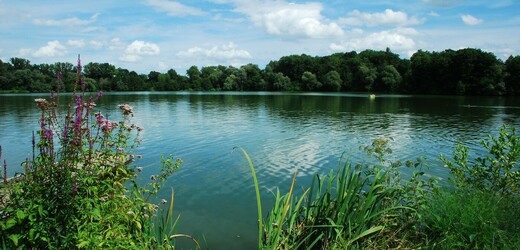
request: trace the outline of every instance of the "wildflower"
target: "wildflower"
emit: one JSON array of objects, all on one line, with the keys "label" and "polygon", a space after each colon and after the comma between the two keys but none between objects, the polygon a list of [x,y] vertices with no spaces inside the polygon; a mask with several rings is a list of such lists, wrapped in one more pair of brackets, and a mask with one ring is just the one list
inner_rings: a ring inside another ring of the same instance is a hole
[{"label": "wildflower", "polygon": [[38,98],[34,100],[36,101],[34,102],[36,102],[38,107],[39,107],[43,110],[47,109],[48,105],[48,104],[47,100],[46,100],[42,98]]},{"label": "wildflower", "polygon": [[146,220],[147,218],[148,220],[149,216],[148,214],[144,214],[143,216]]},{"label": "wildflower", "polygon": [[99,199],[103,202],[107,201],[108,198],[106,197],[102,197]]},{"label": "wildflower", "polygon": [[83,77],[81,77],[81,86],[82,92],[85,92],[85,78]]},{"label": "wildflower", "polygon": [[93,102],[88,102],[90,103],[84,103],[84,107],[89,108],[87,109],[92,109],[97,105]]},{"label": "wildflower", "polygon": [[128,115],[133,113],[133,112],[132,108],[133,109],[130,105],[126,104],[121,104],[117,106],[122,110],[124,115]]},{"label": "wildflower", "polygon": [[103,96],[103,91],[99,91],[97,95],[98,99],[99,98]]},{"label": "wildflower", "polygon": [[78,57],[77,64],[78,72],[81,72],[82,71],[82,67],[81,62],[79,54]]},{"label": "wildflower", "polygon": [[166,199],[162,199],[161,202],[162,204],[166,204],[167,202],[167,200]]},{"label": "wildflower", "polygon": [[131,210],[127,212],[127,215],[133,215],[134,214],[133,211],[131,211]]},{"label": "wildflower", "polygon": [[53,131],[49,129],[43,129],[42,132],[44,137],[47,141],[51,141],[53,136],[53,132],[52,134]]}]

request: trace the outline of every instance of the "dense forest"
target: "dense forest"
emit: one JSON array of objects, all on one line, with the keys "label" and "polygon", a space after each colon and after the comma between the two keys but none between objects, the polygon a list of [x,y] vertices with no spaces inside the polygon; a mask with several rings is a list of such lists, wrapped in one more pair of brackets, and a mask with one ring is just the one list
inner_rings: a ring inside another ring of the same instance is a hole
[{"label": "dense forest", "polygon": [[[388,49],[384,51],[367,50],[360,52],[337,53],[326,56],[292,55],[283,57],[276,61],[269,62],[264,69],[260,69],[256,64],[249,64],[238,67],[217,65],[201,67],[191,66],[183,76],[172,69],[164,73],[152,71],[147,75],[141,74],[106,63],[89,63],[83,66],[85,87],[89,91],[176,91],[181,90],[204,91],[302,91],[404,93],[428,94],[469,95],[520,95],[520,56],[511,56],[504,62],[491,53],[479,49],[467,48],[458,50],[447,50],[440,52],[419,51],[412,55],[410,59],[403,59]],[[46,92],[57,87],[57,75],[59,71],[63,84],[61,91],[71,91],[75,78],[76,66],[70,63],[39,64],[33,66],[29,60],[21,58],[11,58],[9,62],[0,61],[0,92]]]}]

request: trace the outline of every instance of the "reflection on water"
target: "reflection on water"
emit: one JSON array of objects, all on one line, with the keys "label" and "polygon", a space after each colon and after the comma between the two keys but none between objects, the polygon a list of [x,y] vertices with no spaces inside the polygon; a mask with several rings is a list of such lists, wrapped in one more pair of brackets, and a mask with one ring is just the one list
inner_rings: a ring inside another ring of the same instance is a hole
[{"label": "reflection on water", "polygon": [[[180,169],[167,183],[175,188],[176,198],[175,210],[182,215],[178,232],[191,234],[202,239],[203,234],[209,247],[220,249],[247,249],[256,247],[256,205],[249,170],[242,155],[234,149],[237,145],[245,148],[253,158],[262,187],[266,209],[272,201],[272,192],[277,187],[287,191],[292,172],[299,166],[297,185],[305,186],[309,184],[314,173],[325,173],[336,167],[342,152],[353,162],[365,161],[366,156],[358,147],[367,145],[375,138],[392,138],[391,145],[394,152],[390,157],[396,160],[414,159],[419,156],[426,156],[433,175],[445,177],[446,172],[437,159],[439,154],[450,155],[455,142],[461,141],[476,149],[480,148],[479,141],[488,133],[495,133],[504,122],[518,127],[520,123],[520,100],[512,98],[458,97],[432,96],[403,96],[383,95],[371,100],[367,95],[345,94],[207,93],[112,93],[104,96],[98,104],[102,112],[110,114],[111,120],[118,117],[117,104],[126,103],[134,106],[135,116],[134,123],[144,126],[143,141],[138,153],[145,156],[139,163],[144,169],[142,178],[146,179],[159,167],[161,155],[171,153],[185,160]],[[0,95],[0,143],[3,148],[3,158],[9,162],[9,176],[20,170],[19,163],[31,154],[31,131],[38,128],[38,111],[33,100],[43,95]]]}]

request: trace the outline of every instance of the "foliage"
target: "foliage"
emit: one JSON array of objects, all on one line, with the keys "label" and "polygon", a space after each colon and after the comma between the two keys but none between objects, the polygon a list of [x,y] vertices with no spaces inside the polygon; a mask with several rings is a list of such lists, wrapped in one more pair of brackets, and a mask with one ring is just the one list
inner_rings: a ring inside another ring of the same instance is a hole
[{"label": "foliage", "polygon": [[518,249],[520,245],[520,234],[517,230],[520,226],[520,218],[516,215],[520,205],[520,195],[519,191],[520,177],[520,172],[518,160],[520,159],[520,138],[516,133],[516,129],[505,125],[499,129],[497,137],[489,135],[488,140],[481,141],[483,148],[487,150],[485,155],[477,157],[472,156],[466,145],[457,144],[451,161],[441,155],[441,160],[450,171],[452,187],[442,189],[435,193],[427,205],[429,212],[424,214],[424,221],[432,245],[445,249],[449,248],[472,249]]},{"label": "foliage", "polygon": [[[204,66],[200,68],[193,64],[182,76],[172,69],[164,73],[152,71],[147,74],[141,74],[106,63],[90,63],[85,65],[86,81],[86,90],[93,92],[98,90],[109,91],[176,91],[180,90],[201,91],[334,91],[377,92],[429,94],[472,95],[516,95],[520,93],[519,56],[511,57],[504,63],[491,53],[471,48],[433,52],[419,50],[408,59],[402,59],[388,48],[384,51],[366,50],[359,52],[336,53],[328,56],[291,55],[269,62],[263,70],[254,64],[247,64],[238,68],[231,66]],[[55,85],[54,77],[58,71],[62,72],[64,78],[75,76],[72,64],[62,63],[31,65],[29,60],[21,58],[12,58],[9,62],[0,62],[0,90],[38,92],[44,91]],[[61,86],[61,91],[73,92],[73,84]]]},{"label": "foliage", "polygon": [[[375,165],[367,163],[355,165],[348,163],[338,166],[337,171],[332,171],[326,176],[315,175],[310,188],[304,190],[302,195],[298,199],[294,192],[296,177],[296,170],[288,193],[282,196],[277,189],[275,196],[275,204],[263,222],[262,222],[260,197],[257,191],[257,203],[259,207],[259,243],[261,249],[345,249],[369,247],[395,247],[394,240],[399,239],[399,242],[404,242],[407,236],[403,232],[407,232],[415,227],[421,217],[418,212],[423,212],[427,194],[433,189],[435,181],[422,178],[424,174],[420,170],[423,164],[419,161],[415,163],[410,162],[406,165],[416,170],[410,179],[403,182],[397,169],[402,164],[383,161],[385,154],[390,152],[387,139],[378,139],[370,146],[365,148],[369,155],[373,155],[379,162]],[[246,152],[242,150],[248,160],[255,182],[255,189],[259,190],[252,162]]]},{"label": "foliage", "polygon": [[520,246],[520,234],[517,229],[520,224],[519,217],[514,215],[518,213],[518,198],[514,199],[510,199],[485,190],[464,190],[449,188],[435,193],[429,205],[428,213],[424,213],[424,223],[427,227],[430,243],[434,248],[449,249],[518,249]]},{"label": "foliage", "polygon": [[489,140],[481,142],[483,146],[489,153],[483,157],[477,157],[474,161],[470,161],[468,148],[460,143],[456,146],[455,152],[453,154],[453,162],[441,156],[441,159],[449,169],[452,175],[452,183],[456,186],[462,189],[466,188],[478,190],[487,190],[504,195],[518,194],[520,186],[520,138],[516,133],[515,128],[505,125],[500,129],[497,137],[489,135]]},{"label": "foliage", "polygon": [[[142,128],[132,123],[133,109],[127,104],[118,105],[123,115],[121,121],[117,122],[106,119],[104,115],[95,111],[96,102],[102,95],[101,91],[96,97],[85,95],[85,82],[81,75],[82,68],[78,57],[76,77],[72,96],[64,110],[60,102],[60,95],[51,92],[50,100],[36,99],[36,104],[41,110],[40,129],[33,139],[33,157],[23,162],[24,172],[7,181],[4,175],[4,184],[0,188],[1,201],[0,208],[0,227],[3,232],[0,239],[5,248],[59,249],[80,248],[96,249],[100,248],[149,249],[172,248],[170,236],[173,235],[176,222],[172,220],[173,198],[173,189],[169,209],[164,219],[159,212],[160,206],[149,201],[152,195],[156,195],[162,184],[181,164],[181,159],[173,160],[172,156],[164,159],[160,174],[151,176],[149,182],[142,187],[137,184],[138,173],[143,169],[134,163],[142,156],[135,155],[135,150],[140,142],[139,134]],[[61,73],[58,73],[57,90],[61,89]],[[163,199],[161,203],[166,204],[167,200]]]}]

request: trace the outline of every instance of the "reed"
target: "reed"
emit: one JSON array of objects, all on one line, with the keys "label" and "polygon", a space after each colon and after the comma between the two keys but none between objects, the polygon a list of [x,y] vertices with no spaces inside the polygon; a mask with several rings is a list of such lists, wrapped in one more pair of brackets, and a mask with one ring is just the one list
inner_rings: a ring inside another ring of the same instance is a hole
[{"label": "reed", "polygon": [[[309,188],[305,189],[300,197],[295,196],[294,192],[297,170],[296,168],[288,193],[283,196],[277,188],[275,195],[275,204],[262,223],[260,192],[257,191],[257,199],[259,226],[259,249],[300,249],[327,248],[351,248],[360,246],[362,241],[373,236],[382,231],[385,227],[386,218],[397,217],[400,211],[412,208],[401,206],[398,202],[394,202],[399,194],[398,187],[387,185],[390,172],[382,168],[372,174],[365,174],[360,167],[353,167],[349,162],[339,165],[337,171],[332,171],[325,177],[315,175]],[[241,149],[249,164],[254,179],[255,189],[260,190],[253,163],[245,150]]]}]

